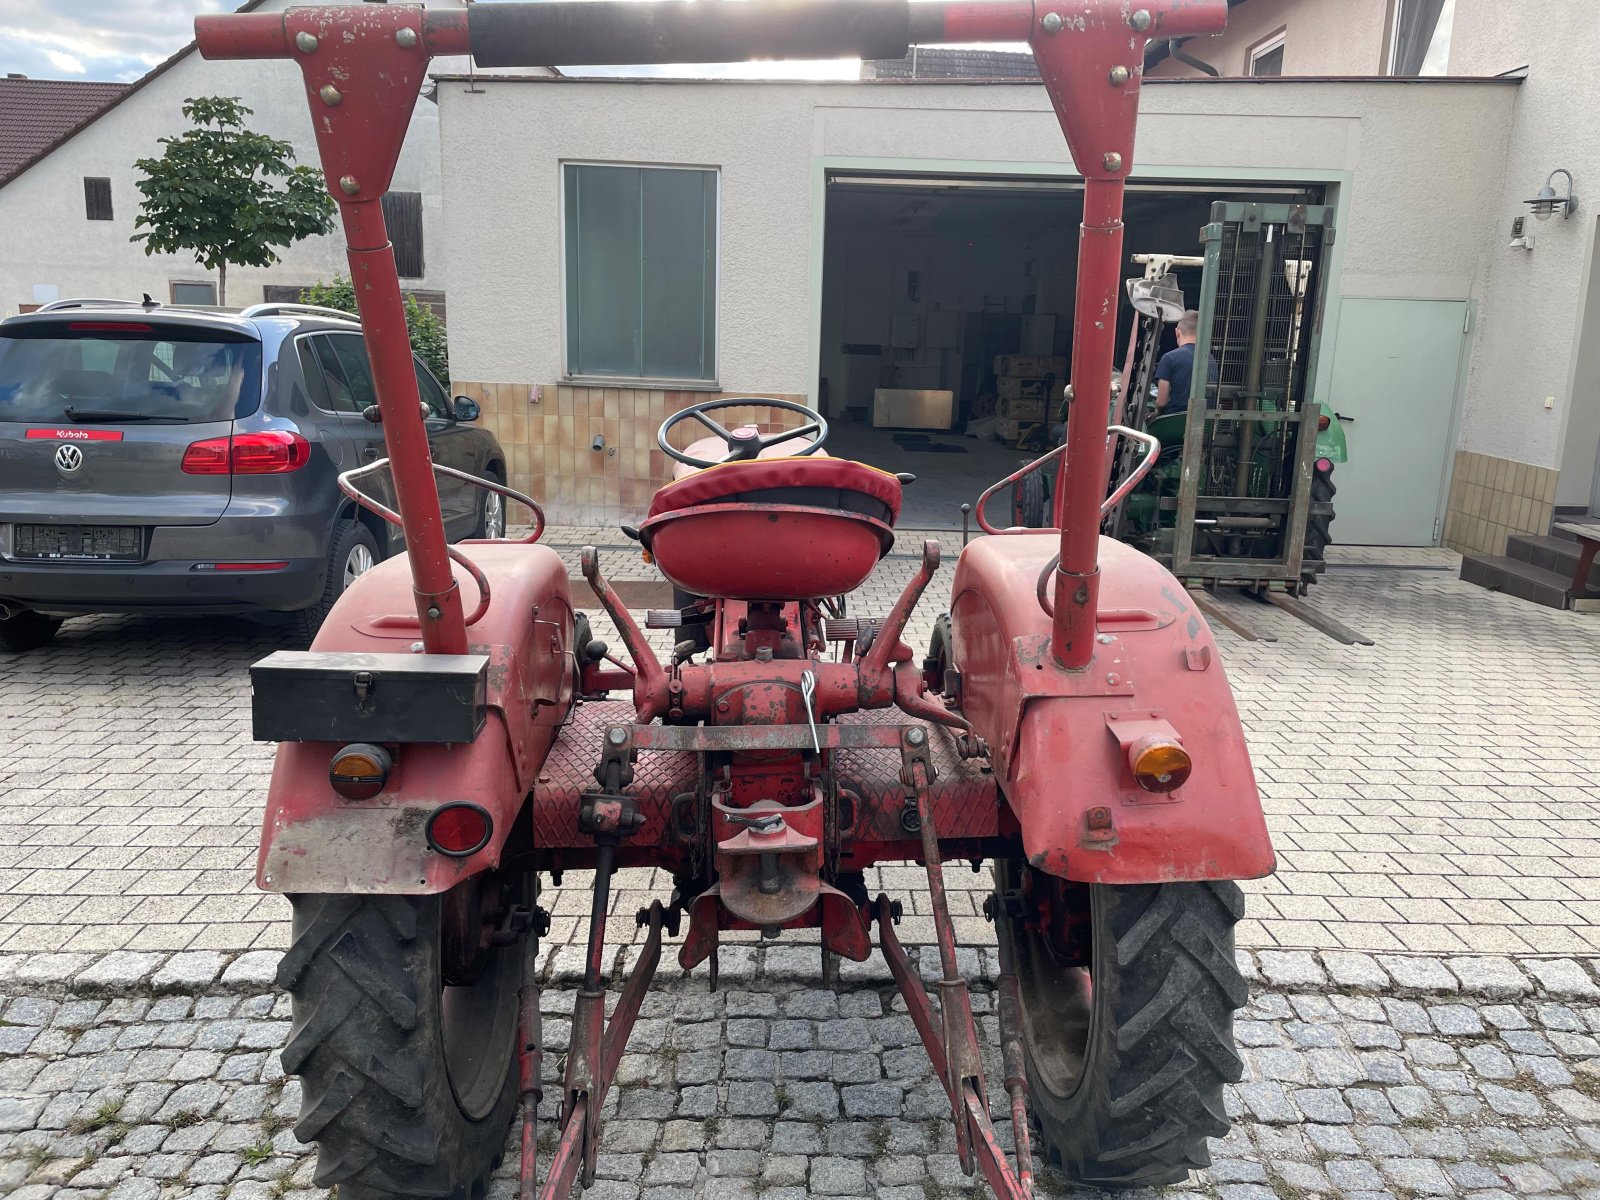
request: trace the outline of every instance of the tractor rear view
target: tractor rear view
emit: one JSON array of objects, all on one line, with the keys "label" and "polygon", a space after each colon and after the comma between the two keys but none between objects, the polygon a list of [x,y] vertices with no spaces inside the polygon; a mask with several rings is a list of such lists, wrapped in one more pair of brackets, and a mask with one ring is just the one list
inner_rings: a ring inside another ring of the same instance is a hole
[{"label": "tractor rear view", "polygon": [[[340,599],[310,652],[276,654],[254,668],[256,736],[279,743],[264,823],[257,882],[291,898],[295,929],[278,975],[295,1008],[283,1067],[304,1082],[297,1136],[319,1146],[316,1182],[349,1199],[479,1196],[521,1104],[520,1194],[555,1199],[594,1181],[602,1111],[670,934],[682,969],[704,965],[714,988],[719,943],[738,930],[774,939],[814,930],[824,980],[840,961],[883,954],[946,1094],[960,1163],[1009,1200],[1033,1194],[1033,1133],[1071,1179],[1106,1186],[1173,1184],[1209,1161],[1205,1140],[1226,1133],[1222,1084],[1241,1075],[1231,1014],[1247,1000],[1232,941],[1244,905],[1236,881],[1268,874],[1274,862],[1238,716],[1211,633],[1189,595],[1156,560],[1100,535],[1101,524],[1155,466],[1158,442],[1076,403],[1055,477],[1056,529],[1002,531],[966,546],[954,570],[948,611],[924,657],[903,636],[941,565],[936,542],[886,613],[835,603],[859,589],[894,544],[902,479],[825,453],[827,421],[806,407],[741,396],[685,407],[657,435],[678,466],[636,534],[682,600],[644,625],[693,632],[662,662],[589,548],[581,568],[622,645],[594,639],[533,500],[493,481],[475,481],[536,513],[529,538],[446,545],[419,407],[380,203],[431,54],[472,53],[483,66],[729,61],[760,57],[900,57],[910,43],[1029,41],[1086,186],[1076,311],[1114,312],[1145,41],[1219,31],[1226,0],[930,2],[819,0],[637,4],[549,2],[437,10],[388,3],[199,19],[206,56],[292,59],[302,69],[328,183],[344,222],[390,457],[342,478],[352,498],[405,528],[408,553],[367,573]],[[542,1164],[534,1110],[546,1087],[535,957],[550,925],[540,889],[577,870],[593,872],[585,960],[559,1085],[559,1138]],[[944,863],[990,863],[1001,964],[999,1079],[989,1079],[945,894]],[[931,998],[895,932],[900,900],[866,891],[865,870],[886,861],[924,866],[940,966]],[[1076,334],[1073,386],[1079,396],[1110,395],[1114,323],[1082,320]],[[672,885],[634,917],[612,911],[613,872],[649,866]],[[607,994],[605,938],[613,920],[636,920],[644,936],[621,992]],[[401,511],[367,497],[364,478],[388,467]],[[1107,497],[1113,446],[1139,446]],[[668,437],[677,424],[703,435],[685,450]],[[1003,1149],[996,1118],[1011,1120],[1013,1153]]]}]

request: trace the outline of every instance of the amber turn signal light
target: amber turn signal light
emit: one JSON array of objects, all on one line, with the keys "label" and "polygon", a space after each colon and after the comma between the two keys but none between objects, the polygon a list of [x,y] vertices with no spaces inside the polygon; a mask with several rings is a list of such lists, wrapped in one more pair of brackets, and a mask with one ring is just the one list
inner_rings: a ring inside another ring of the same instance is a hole
[{"label": "amber turn signal light", "polygon": [[478,852],[489,842],[493,826],[489,813],[479,805],[466,802],[457,802],[442,806],[428,820],[425,832],[429,846],[438,853],[451,857],[467,857]]},{"label": "amber turn signal light", "polygon": [[391,756],[382,747],[370,744],[352,744],[341,749],[331,761],[329,771],[330,784],[338,795],[351,800],[366,800],[377,796],[386,784],[392,765]]},{"label": "amber turn signal light", "polygon": [[1129,763],[1136,780],[1142,788],[1150,792],[1163,793],[1174,791],[1186,781],[1192,770],[1192,762],[1186,750],[1174,740],[1158,737],[1148,737],[1130,747],[1128,754]]}]

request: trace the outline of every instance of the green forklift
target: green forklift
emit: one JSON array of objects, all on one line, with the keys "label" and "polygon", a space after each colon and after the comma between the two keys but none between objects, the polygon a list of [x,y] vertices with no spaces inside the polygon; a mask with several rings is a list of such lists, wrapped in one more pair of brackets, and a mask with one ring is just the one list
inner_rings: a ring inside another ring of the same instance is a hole
[{"label": "green forklift", "polygon": [[[1332,208],[1286,203],[1216,202],[1201,235],[1204,255],[1136,254],[1144,275],[1126,281],[1134,316],[1123,370],[1111,400],[1108,422],[1148,430],[1163,447],[1156,464],[1133,491],[1106,514],[1105,532],[1156,557],[1192,590],[1209,615],[1251,640],[1270,638],[1217,596],[1219,589],[1236,589],[1283,609],[1342,642],[1370,644],[1370,640],[1303,601],[1323,570],[1334,517],[1334,468],[1347,460],[1342,418],[1309,398],[1319,349],[1320,317],[1327,279],[1326,258],[1333,241]],[[1178,275],[1200,272],[1196,361],[1187,411],[1158,412],[1154,375],[1166,327],[1177,322],[1188,306]],[[1013,523],[1034,526],[1049,522],[1048,472],[1036,471],[1018,481],[1013,492]],[[1111,472],[1112,484],[1132,473],[1143,450],[1125,438]]]}]

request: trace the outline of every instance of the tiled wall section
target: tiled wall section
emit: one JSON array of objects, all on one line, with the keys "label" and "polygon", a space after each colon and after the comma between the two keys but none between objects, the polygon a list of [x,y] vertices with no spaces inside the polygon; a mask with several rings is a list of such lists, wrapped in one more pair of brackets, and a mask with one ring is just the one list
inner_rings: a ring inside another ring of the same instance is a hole
[{"label": "tiled wall section", "polygon": [[1508,537],[1516,533],[1545,534],[1550,529],[1558,474],[1557,470],[1459,450],[1456,455],[1447,508],[1444,543],[1456,551],[1503,555]]},{"label": "tiled wall section", "polygon": [[[670,415],[693,404],[723,398],[717,393],[575,386],[456,382],[452,393],[478,400],[483,410],[483,424],[495,433],[509,456],[509,484],[539,500],[552,524],[608,524],[642,518],[655,491],[671,479],[672,462],[656,446],[657,427]],[[696,422],[687,422],[670,436],[678,449],[710,433]],[[735,409],[715,414],[725,427],[751,423],[757,409]],[[798,415],[785,415],[781,425],[756,422],[769,432],[801,423]],[[741,391],[735,395],[758,395],[805,403],[805,396]],[[593,450],[595,437],[603,438],[604,449]],[[514,506],[509,519],[516,524],[521,519]]]}]

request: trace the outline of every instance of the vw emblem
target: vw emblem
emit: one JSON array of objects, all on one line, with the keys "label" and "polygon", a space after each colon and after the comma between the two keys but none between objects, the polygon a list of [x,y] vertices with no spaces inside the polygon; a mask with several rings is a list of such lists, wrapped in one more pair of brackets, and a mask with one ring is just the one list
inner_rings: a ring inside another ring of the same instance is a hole
[{"label": "vw emblem", "polygon": [[66,443],[57,447],[54,456],[54,462],[59,471],[65,474],[71,474],[77,472],[83,464],[84,458],[82,451],[77,445]]}]

